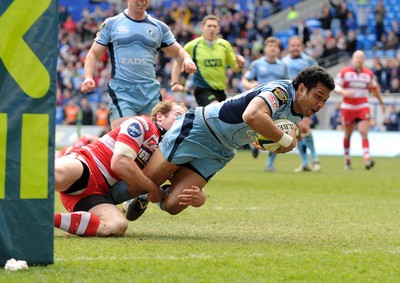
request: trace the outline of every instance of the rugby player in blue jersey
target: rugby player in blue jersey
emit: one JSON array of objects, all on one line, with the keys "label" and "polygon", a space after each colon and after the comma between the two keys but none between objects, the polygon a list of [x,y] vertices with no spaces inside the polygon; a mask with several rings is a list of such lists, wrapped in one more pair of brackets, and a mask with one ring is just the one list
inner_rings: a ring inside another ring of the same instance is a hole
[{"label": "rugby player in blue jersey", "polygon": [[[302,137],[298,144],[298,148],[302,162],[301,166],[295,169],[295,172],[312,171],[320,171],[321,167],[315,149],[314,142],[310,125],[310,119],[304,119],[299,125],[300,136]],[[292,79],[296,77],[298,73],[308,67],[317,66],[317,62],[310,56],[303,51],[304,48],[302,39],[298,36],[292,36],[289,40],[289,54],[282,58],[282,61],[288,66],[289,72],[289,78]],[[307,153],[307,147],[310,151],[313,162],[312,170],[309,164]]]},{"label": "rugby player in blue jersey", "polygon": [[160,85],[156,78],[155,63],[155,56],[159,49],[175,59],[187,73],[193,73],[197,70],[196,66],[189,55],[176,40],[168,26],[164,23],[154,18],[146,12],[150,1],[146,0],[127,0],[127,10],[115,16],[106,19],[100,27],[93,44],[88,53],[85,60],[85,79],[81,86],[82,92],[92,92],[96,86],[93,78],[96,71],[97,61],[108,49],[112,66],[111,80],[108,84],[111,128],[114,129],[130,116],[145,115],[149,116],[154,106],[161,100]]},{"label": "rugby player in blue jersey", "polygon": [[[242,79],[242,83],[245,88],[248,89],[258,86],[259,84],[269,82],[274,80],[287,79],[289,78],[288,68],[279,58],[280,53],[281,43],[279,39],[274,37],[268,37],[264,42],[264,56],[251,62],[249,68],[246,72]],[[265,168],[266,172],[275,172],[274,161],[277,155],[272,152],[270,152]],[[257,158],[259,151],[257,148],[253,147],[252,152],[254,158]]]},{"label": "rugby player in blue jersey", "polygon": [[[234,157],[236,149],[244,145],[254,142],[258,134],[282,145],[281,149],[275,153],[285,153],[291,151],[297,144],[296,136],[296,127],[288,134],[284,133],[272,121],[281,118],[287,119],[297,124],[305,117],[309,117],[321,109],[330,96],[330,92],[335,88],[334,79],[321,67],[310,67],[300,72],[294,80],[278,80],[260,85],[222,102],[192,109],[178,118],[166,134],[146,166],[143,170],[144,174],[158,185],[162,185],[165,181],[170,180],[171,184],[168,189],[164,190],[164,197],[158,200],[161,208],[171,214],[177,214],[184,210],[188,205],[199,206],[205,202],[205,194],[195,193],[193,198],[177,197],[190,187],[201,191],[208,181]],[[138,196],[129,205],[138,209],[131,209],[140,216],[146,208],[148,200]],[[138,218],[131,215],[131,220]],[[153,202],[155,196],[150,196]]]}]

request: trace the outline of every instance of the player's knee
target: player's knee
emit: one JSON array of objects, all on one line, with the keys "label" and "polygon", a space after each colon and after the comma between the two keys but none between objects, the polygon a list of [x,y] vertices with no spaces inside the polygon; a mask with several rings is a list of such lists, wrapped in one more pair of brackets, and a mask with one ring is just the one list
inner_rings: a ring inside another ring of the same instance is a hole
[{"label": "player's knee", "polygon": [[102,229],[99,229],[98,232],[101,236],[113,236],[120,237],[124,236],[125,233],[128,228],[128,222],[125,218],[119,217],[121,218],[114,218],[112,222],[106,223],[102,223],[103,225]]},{"label": "player's knee", "polygon": [[114,224],[114,229],[113,235],[118,236],[124,236],[125,233],[128,228],[128,221],[124,218],[117,218]]},{"label": "player's knee", "polygon": [[177,203],[169,203],[164,201],[163,204],[162,209],[167,212],[171,215],[176,215],[178,214],[186,208],[186,206],[182,206]]}]

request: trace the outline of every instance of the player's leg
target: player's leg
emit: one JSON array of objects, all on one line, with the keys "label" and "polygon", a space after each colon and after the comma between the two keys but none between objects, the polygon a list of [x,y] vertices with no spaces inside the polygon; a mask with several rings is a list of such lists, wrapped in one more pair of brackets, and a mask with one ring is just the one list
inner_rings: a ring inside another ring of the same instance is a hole
[{"label": "player's leg", "polygon": [[368,136],[369,127],[370,125],[369,120],[361,120],[358,124],[357,128],[361,136],[362,144],[362,148],[364,161],[365,167],[368,171],[370,169],[374,166],[375,163],[370,157],[369,143]]},{"label": "player's leg", "polygon": [[[179,167],[167,161],[158,148],[153,154],[149,161],[143,170],[143,172],[147,177],[160,186],[166,181],[171,178],[174,173]],[[145,194],[137,196],[137,192],[133,188],[129,188],[129,194],[132,196],[136,196],[131,200],[125,201],[123,208],[126,214],[126,218],[130,221],[134,221],[140,217],[145,211],[149,202],[148,198],[148,194]],[[166,187],[164,193],[167,189]]]},{"label": "player's leg", "polygon": [[305,140],[306,143],[308,148],[309,148],[313,162],[313,164],[312,171],[317,172],[321,171],[321,167],[315,148],[314,141],[312,133],[310,133],[310,136],[306,137]]},{"label": "player's leg", "polygon": [[344,155],[345,167],[344,167],[346,170],[351,169],[350,148],[350,144],[351,136],[354,130],[354,126],[356,114],[356,111],[352,111],[344,109],[342,109],[341,112],[343,124],[344,136],[343,141]]},{"label": "player's leg", "polygon": [[354,124],[347,125],[345,124],[343,128],[344,130],[344,137],[343,141],[344,153],[345,165],[345,169],[351,169],[350,147],[350,142],[352,133],[354,129]]},{"label": "player's leg", "polygon": [[123,236],[128,226],[127,220],[125,218],[116,206],[111,203],[104,195],[89,195],[79,200],[75,206],[73,212],[69,213],[59,213],[55,214],[55,227],[65,231],[71,234],[82,236]]},{"label": "player's leg", "polygon": [[96,236],[123,236],[128,228],[128,222],[123,215],[119,209],[119,208],[112,204],[106,203],[98,205],[89,210],[90,213],[96,215],[100,220],[100,224],[96,232]]},{"label": "player's leg", "polygon": [[274,162],[276,158],[277,155],[275,153],[271,152],[269,152],[269,157],[268,155],[267,163],[265,169],[268,172],[275,172],[276,170],[274,166]]},{"label": "player's leg", "polygon": [[66,190],[78,180],[79,180],[84,172],[84,165],[80,160],[73,158],[72,159],[70,154],[69,156],[63,156],[55,160],[55,167],[54,171],[55,177],[55,191],[62,192]]},{"label": "player's leg", "polygon": [[[178,196],[183,194],[185,189],[189,189],[193,186],[197,187],[201,190],[207,183],[205,179],[200,175],[194,171],[185,167],[180,167],[174,174],[173,178],[171,180],[171,185],[164,199],[160,204],[160,208],[164,210],[173,215],[175,215],[179,213],[188,207],[188,205],[181,205]],[[192,197],[198,197],[200,198],[204,196],[192,194]]]},{"label": "player's leg", "polygon": [[309,160],[308,162],[307,151],[307,147],[306,140],[305,142],[306,137],[303,137],[297,144],[297,145],[302,162],[302,165],[294,170],[296,172],[310,171]]}]

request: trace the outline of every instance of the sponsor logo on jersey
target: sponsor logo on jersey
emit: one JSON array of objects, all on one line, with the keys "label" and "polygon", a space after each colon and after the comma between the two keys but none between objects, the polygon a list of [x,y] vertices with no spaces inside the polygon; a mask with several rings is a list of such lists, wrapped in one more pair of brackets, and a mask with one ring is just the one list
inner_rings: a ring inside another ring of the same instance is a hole
[{"label": "sponsor logo on jersey", "polygon": [[104,27],[105,23],[106,22],[102,22],[97,31],[99,31]]},{"label": "sponsor logo on jersey", "polygon": [[204,63],[205,67],[215,67],[222,66],[222,60],[220,59],[208,59],[204,60]]},{"label": "sponsor logo on jersey", "polygon": [[158,139],[155,138],[157,137],[152,136],[148,141],[148,143],[149,147],[153,147],[157,145],[158,143]]},{"label": "sponsor logo on jersey", "polygon": [[121,61],[122,64],[125,65],[146,65],[146,60],[142,58],[122,58]]},{"label": "sponsor logo on jersey", "polygon": [[283,103],[281,104],[286,104],[286,103],[288,99],[286,92],[282,89],[278,87],[276,88],[272,91],[277,98]]},{"label": "sponsor logo on jersey", "polygon": [[129,32],[129,27],[127,26],[118,26],[117,28],[117,32],[120,34],[130,33]]},{"label": "sponsor logo on jersey", "polygon": [[268,102],[272,108],[273,111],[275,111],[279,108],[279,104],[275,95],[270,92],[266,92],[266,98]]},{"label": "sponsor logo on jersey", "polygon": [[140,164],[142,164],[141,168],[143,168],[148,162],[152,154],[152,152],[148,152],[146,149],[142,148],[141,148],[138,153],[136,161],[137,160],[139,160]]},{"label": "sponsor logo on jersey", "polygon": [[136,117],[136,119],[140,121],[142,124],[146,133],[148,131],[150,130],[150,127],[147,121],[142,117]]},{"label": "sponsor logo on jersey", "polygon": [[155,35],[155,31],[153,29],[149,29],[148,33],[149,31],[149,36],[152,37],[156,36]]},{"label": "sponsor logo on jersey", "polygon": [[127,129],[128,134],[132,137],[135,138],[139,137],[142,133],[141,128],[139,122],[134,122],[130,124]]}]

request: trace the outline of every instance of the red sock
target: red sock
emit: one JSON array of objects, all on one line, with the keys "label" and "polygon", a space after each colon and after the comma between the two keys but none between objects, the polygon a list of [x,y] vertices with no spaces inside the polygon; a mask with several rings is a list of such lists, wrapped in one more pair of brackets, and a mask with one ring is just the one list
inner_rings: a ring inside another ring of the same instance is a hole
[{"label": "red sock", "polygon": [[367,164],[370,160],[369,143],[369,141],[366,137],[366,139],[362,139],[362,147],[364,159],[364,160]]},{"label": "red sock", "polygon": [[81,211],[83,212],[63,213],[58,213],[54,215],[55,227],[65,231],[71,234],[82,236],[95,236],[98,228],[100,225],[100,219],[95,215],[88,212]]},{"label": "red sock", "polygon": [[344,151],[344,155],[346,163],[349,164],[350,160],[350,139],[346,138],[344,138],[343,143]]}]

